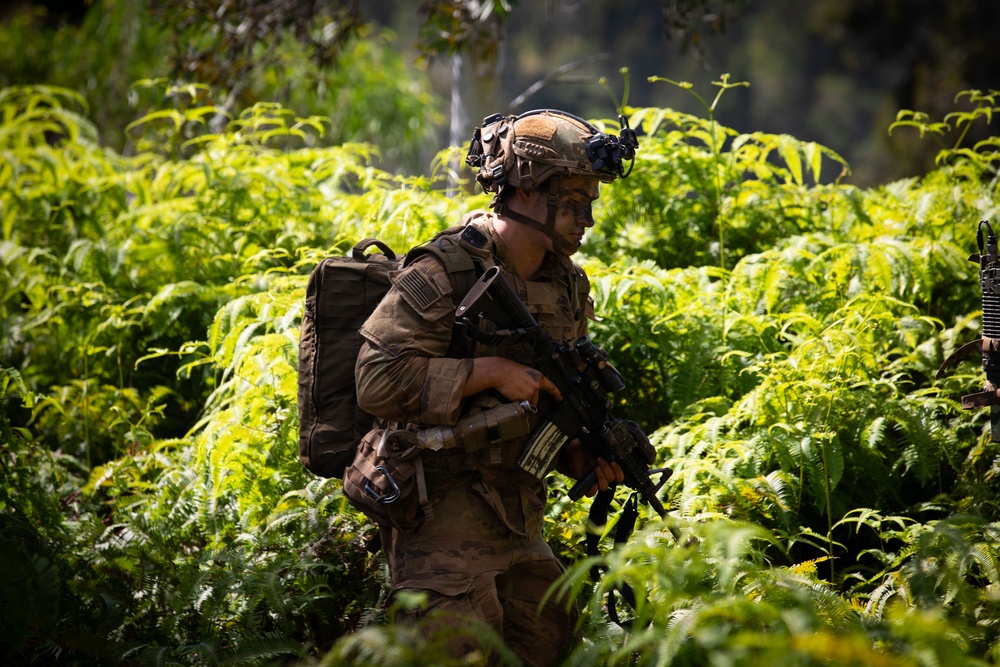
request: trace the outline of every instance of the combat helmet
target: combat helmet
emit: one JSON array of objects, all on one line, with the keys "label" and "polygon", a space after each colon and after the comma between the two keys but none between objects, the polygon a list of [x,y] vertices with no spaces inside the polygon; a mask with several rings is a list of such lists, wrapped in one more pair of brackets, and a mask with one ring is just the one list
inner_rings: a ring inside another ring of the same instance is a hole
[{"label": "combat helmet", "polygon": [[[587,177],[609,182],[630,173],[638,143],[636,136],[624,116],[618,116],[622,128],[619,136],[607,135],[592,124],[574,115],[559,110],[539,109],[516,116],[492,115],[484,119],[482,126],[475,129],[466,160],[469,165],[478,169],[477,180],[486,192],[495,194],[490,206],[499,213],[543,231],[558,244],[559,240],[554,230],[555,217],[560,182],[563,177]],[[548,188],[548,216],[544,224],[510,210],[505,204],[503,194],[509,188],[537,189],[545,184]],[[630,161],[628,172],[624,167],[623,161]]]}]

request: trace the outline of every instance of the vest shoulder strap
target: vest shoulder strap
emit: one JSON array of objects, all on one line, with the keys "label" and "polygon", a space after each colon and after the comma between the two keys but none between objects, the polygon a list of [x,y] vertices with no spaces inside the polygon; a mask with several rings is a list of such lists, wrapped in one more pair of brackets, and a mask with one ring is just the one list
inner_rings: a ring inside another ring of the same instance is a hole
[{"label": "vest shoulder strap", "polygon": [[426,243],[412,248],[405,257],[402,265],[407,266],[420,257],[428,254],[434,256],[446,270],[452,285],[452,297],[457,307],[481,275],[494,264],[488,245],[488,239],[481,231],[470,225],[447,228]]}]

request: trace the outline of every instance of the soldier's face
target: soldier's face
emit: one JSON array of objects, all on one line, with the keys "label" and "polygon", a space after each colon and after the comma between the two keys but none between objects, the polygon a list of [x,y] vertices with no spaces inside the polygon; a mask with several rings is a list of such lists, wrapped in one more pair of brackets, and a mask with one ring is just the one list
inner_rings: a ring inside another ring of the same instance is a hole
[{"label": "soldier's face", "polygon": [[599,198],[599,180],[575,177],[564,179],[561,184],[554,225],[555,233],[561,243],[557,244],[572,254],[581,246],[586,230],[594,225],[592,203]]}]

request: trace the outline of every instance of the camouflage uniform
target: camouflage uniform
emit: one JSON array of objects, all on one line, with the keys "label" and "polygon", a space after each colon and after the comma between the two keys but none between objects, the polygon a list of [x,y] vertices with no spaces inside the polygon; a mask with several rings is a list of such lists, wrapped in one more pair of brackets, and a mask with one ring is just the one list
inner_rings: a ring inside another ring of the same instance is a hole
[{"label": "camouflage uniform", "polygon": [[[427,604],[418,613],[419,618],[436,609],[491,624],[527,664],[552,664],[574,640],[575,606],[568,611],[565,601],[549,600],[539,616],[538,603],[564,569],[542,536],[546,492],[545,483],[519,469],[515,463],[526,437],[469,452],[456,450],[423,453],[428,492],[435,516],[413,531],[383,530],[383,543],[390,570],[392,591],[415,590],[427,594]],[[454,424],[468,407],[500,401],[485,394],[462,400],[463,387],[472,370],[472,356],[506,356],[504,350],[453,340],[454,310],[451,281],[440,262],[427,255],[393,277],[394,286],[361,331],[366,340],[357,363],[358,403],[380,418],[420,426]],[[462,221],[477,228],[488,240],[482,249],[469,249],[490,265],[498,265],[536,319],[556,341],[571,340],[586,333],[588,316],[593,316],[586,274],[567,258],[549,252],[533,281],[525,281],[508,269],[506,244],[491,225],[494,214],[479,210]],[[459,641],[458,652],[472,650],[472,644]]]}]

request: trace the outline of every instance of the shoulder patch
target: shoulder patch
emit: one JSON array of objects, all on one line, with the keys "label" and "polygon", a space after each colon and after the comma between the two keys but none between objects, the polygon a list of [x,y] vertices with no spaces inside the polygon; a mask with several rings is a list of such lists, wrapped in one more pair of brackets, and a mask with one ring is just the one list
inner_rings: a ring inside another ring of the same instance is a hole
[{"label": "shoulder patch", "polygon": [[419,312],[424,312],[440,299],[443,295],[432,280],[420,270],[410,270],[399,273],[393,285],[399,290],[410,305]]}]

